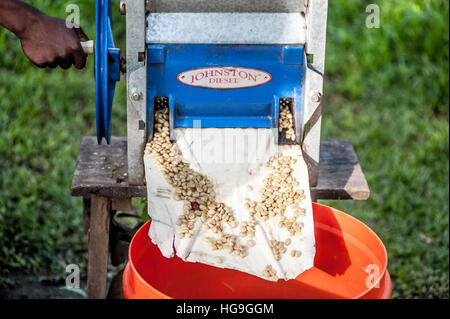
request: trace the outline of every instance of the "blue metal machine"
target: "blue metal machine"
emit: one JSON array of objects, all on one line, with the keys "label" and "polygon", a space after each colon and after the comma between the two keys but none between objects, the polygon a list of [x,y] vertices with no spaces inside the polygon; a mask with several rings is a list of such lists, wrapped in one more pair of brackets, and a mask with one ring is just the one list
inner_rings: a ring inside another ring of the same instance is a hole
[{"label": "blue metal machine", "polygon": [[[148,72],[147,89],[148,103],[147,114],[154,114],[153,104],[156,97],[168,97],[171,120],[173,127],[181,127],[185,128],[194,127],[194,121],[200,122],[202,128],[278,128],[279,98],[300,97],[303,74],[303,46],[261,45],[213,45],[191,44],[183,45],[169,44],[167,45],[149,45],[147,58]],[[262,70],[264,75],[259,83],[257,76],[253,78],[254,86],[236,89],[234,85],[239,86],[239,81],[244,82],[252,76],[252,70]],[[185,83],[179,80],[178,75],[188,70],[198,70],[202,71],[193,74]],[[153,128],[152,118],[148,117],[147,124],[147,134],[151,139]],[[219,81],[229,81],[228,86],[223,85],[219,88],[210,88]],[[301,105],[299,102],[296,106],[297,121],[300,121]],[[219,69],[229,70],[225,76]],[[233,66],[245,66],[246,69],[237,69]],[[199,78],[202,86],[195,86]],[[204,81],[205,76],[210,80]]]},{"label": "blue metal machine", "polygon": [[[202,128],[277,128],[278,124],[280,98],[291,98],[297,142],[302,145],[306,158],[311,160],[312,171],[318,164],[318,155],[320,140],[320,102],[322,93],[326,27],[327,0],[219,0],[121,0],[119,4],[121,10],[127,17],[127,49],[126,58],[128,105],[128,155],[129,177],[131,184],[141,184],[143,175],[142,153],[145,143],[153,138],[153,118],[156,97],[168,98],[171,129],[179,127],[196,127],[200,124]],[[120,78],[120,51],[114,47],[111,24],[111,0],[97,0],[95,60],[96,75],[97,133],[99,144],[104,137],[109,144],[111,133],[111,113],[115,84]],[[305,132],[306,126],[310,127],[309,132]]]}]

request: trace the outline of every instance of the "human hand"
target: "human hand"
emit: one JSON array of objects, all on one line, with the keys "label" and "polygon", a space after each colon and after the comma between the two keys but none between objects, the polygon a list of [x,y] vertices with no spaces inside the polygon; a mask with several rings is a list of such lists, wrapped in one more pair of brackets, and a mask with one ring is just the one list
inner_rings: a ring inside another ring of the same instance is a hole
[{"label": "human hand", "polygon": [[45,14],[39,13],[33,21],[27,25],[21,33],[17,34],[21,42],[22,48],[25,54],[34,65],[43,68],[47,67],[54,68],[59,66],[63,69],[68,69],[73,65],[78,69],[83,69],[86,64],[87,55],[84,52],[80,42],[89,40],[80,27],[76,28],[67,28],[65,20],[53,17]]}]

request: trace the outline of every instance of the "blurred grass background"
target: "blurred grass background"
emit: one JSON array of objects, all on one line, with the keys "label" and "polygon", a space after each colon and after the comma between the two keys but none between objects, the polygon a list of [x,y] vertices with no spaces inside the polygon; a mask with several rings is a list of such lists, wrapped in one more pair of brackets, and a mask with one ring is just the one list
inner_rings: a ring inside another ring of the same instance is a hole
[{"label": "blurred grass background", "polygon": [[[384,240],[389,256],[389,268],[393,281],[393,298],[449,298],[449,290],[449,4],[447,0],[394,0],[390,1],[330,0],[329,16],[323,133],[323,139],[346,139],[353,143],[371,188],[371,198],[365,202],[342,201],[323,202],[350,213],[369,225]],[[95,100],[92,57],[84,71],[41,70],[31,66],[23,54],[16,38],[4,29],[0,29],[0,287],[14,287],[17,278],[26,274],[37,275],[38,280],[59,283],[65,276],[65,265],[75,263],[85,269],[87,256],[82,224],[81,199],[70,197],[70,187],[81,136],[95,135]],[[90,38],[94,37],[95,1],[81,0],[58,1],[46,0],[33,0],[27,2],[54,16],[65,17],[67,4],[79,4],[81,12],[81,24]],[[123,80],[117,88],[113,116],[113,135],[126,135],[126,115],[125,86]],[[381,29],[365,28],[366,7],[370,3],[379,4],[381,11]],[[116,2],[113,9],[116,43],[124,49],[124,18],[119,15]]]}]

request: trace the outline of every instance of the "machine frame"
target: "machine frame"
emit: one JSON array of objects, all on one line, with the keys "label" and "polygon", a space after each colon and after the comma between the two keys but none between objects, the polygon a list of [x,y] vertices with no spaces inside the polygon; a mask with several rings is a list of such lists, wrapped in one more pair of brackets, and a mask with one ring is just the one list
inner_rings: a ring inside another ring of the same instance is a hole
[{"label": "machine frame", "polygon": [[[302,111],[301,134],[298,138],[303,150],[304,157],[308,165],[310,182],[310,186],[316,186],[318,181],[318,174],[320,147],[320,139],[322,112],[323,78],[325,63],[326,34],[327,22],[328,0],[281,0],[276,2],[268,0],[261,0],[261,11],[272,12],[276,10],[289,10],[298,6],[306,21],[305,64],[307,65],[302,90]],[[159,9],[163,0],[121,0],[121,10],[126,11],[126,63],[127,93],[128,175],[129,185],[142,185],[144,181],[144,172],[143,153],[147,139],[147,50],[147,17],[150,12],[150,1],[153,7]],[[225,12],[230,8],[243,12],[249,9],[245,6],[248,1],[236,0],[229,0],[220,3],[218,10]],[[173,6],[173,10],[177,10],[179,3],[183,2],[184,11],[189,10],[189,4],[193,3],[191,8],[197,8],[196,2],[210,3],[209,6],[214,6],[214,1],[196,0],[173,0],[165,2]],[[205,11],[214,10],[206,6]]]}]

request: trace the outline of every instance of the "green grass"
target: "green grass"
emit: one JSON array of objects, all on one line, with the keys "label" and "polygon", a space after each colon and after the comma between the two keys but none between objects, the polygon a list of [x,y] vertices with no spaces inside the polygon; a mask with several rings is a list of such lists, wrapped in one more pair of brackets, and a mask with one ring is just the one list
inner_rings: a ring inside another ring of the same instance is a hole
[{"label": "green grass", "polygon": [[[368,29],[364,27],[364,16],[366,1],[330,1],[328,39],[327,71],[329,75],[325,90],[323,137],[351,140],[355,148],[371,189],[371,198],[365,202],[348,202],[328,201],[324,203],[351,213],[372,227],[384,241],[389,254],[389,268],[393,281],[393,297],[448,297],[449,200],[449,129],[448,124],[449,108],[448,99],[449,95],[448,80],[449,65],[448,16],[449,5],[447,1],[375,1],[381,6],[381,29]],[[433,242],[428,244],[420,239],[423,235],[432,238]]]},{"label": "green grass", "polygon": [[[370,1],[379,4],[381,9],[381,29],[367,29],[364,24],[367,15],[365,8],[369,1],[357,0],[330,0],[327,57],[327,76],[325,88],[323,139],[346,139],[353,143],[371,188],[371,198],[365,202],[329,201],[325,203],[352,214],[372,227],[385,243],[389,256],[389,268],[393,281],[393,297],[408,298],[449,298],[449,232],[449,179],[449,102],[448,2],[444,0]],[[13,285],[11,274],[36,273],[45,279],[58,280],[64,277],[65,264],[76,263],[86,267],[86,240],[82,230],[81,200],[70,197],[70,184],[81,136],[95,134],[95,115],[92,58],[86,70],[50,71],[33,68],[21,52],[18,41],[8,32],[0,29],[0,285]],[[34,0],[29,2],[53,15],[64,17],[66,4],[80,4],[83,26],[88,35],[94,37],[95,1],[72,0],[68,1]],[[125,94],[123,80],[116,94],[113,118],[113,135],[126,135]],[[117,14],[116,5],[114,11],[114,26],[119,43],[123,49],[124,18]],[[424,236],[432,238],[431,244],[423,241]]]},{"label": "green grass", "polygon": [[[11,274],[30,272],[38,273],[44,280],[59,280],[65,276],[65,266],[70,263],[79,264],[85,271],[86,257],[86,239],[82,229],[81,199],[70,197],[70,187],[80,140],[85,135],[95,135],[95,97],[93,75],[93,59],[90,57],[89,67],[82,71],[43,70],[32,67],[20,49],[20,44],[14,36],[2,28],[0,34],[0,215],[0,285],[14,284],[10,278]],[[55,16],[65,17],[65,6],[72,3],[80,4],[83,27],[90,37],[94,37],[95,19],[95,1],[62,1],[58,2],[41,0],[28,2]],[[126,111],[124,105],[124,87],[122,83],[118,91],[118,99],[115,106],[115,124],[121,124],[119,128],[115,127],[115,134],[125,134],[124,120]]]}]

